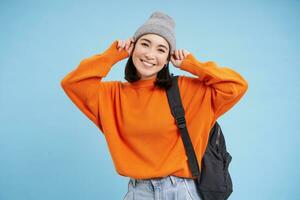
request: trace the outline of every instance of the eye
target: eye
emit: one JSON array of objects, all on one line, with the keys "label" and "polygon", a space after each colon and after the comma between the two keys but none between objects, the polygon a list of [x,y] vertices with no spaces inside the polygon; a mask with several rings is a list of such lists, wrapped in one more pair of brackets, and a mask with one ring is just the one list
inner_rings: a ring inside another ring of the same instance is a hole
[{"label": "eye", "polygon": [[[142,46],[147,46],[148,48],[148,44],[144,43],[141,43]],[[164,53],[166,52],[162,49],[159,49],[159,51],[163,52]]]}]

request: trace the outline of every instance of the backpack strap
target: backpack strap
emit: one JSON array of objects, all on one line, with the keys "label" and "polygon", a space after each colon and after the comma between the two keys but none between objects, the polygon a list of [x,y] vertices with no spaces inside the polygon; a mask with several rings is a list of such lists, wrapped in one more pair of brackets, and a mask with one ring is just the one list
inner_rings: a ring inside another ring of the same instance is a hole
[{"label": "backpack strap", "polygon": [[199,178],[200,178],[200,174],[199,167],[193,146],[189,136],[186,124],[185,116],[185,112],[181,102],[180,93],[178,85],[178,76],[173,76],[172,81],[172,86],[166,90],[169,104],[171,111],[172,114],[176,121],[176,123],[180,131],[181,136],[184,144],[186,154],[188,158],[190,168],[193,176]]}]

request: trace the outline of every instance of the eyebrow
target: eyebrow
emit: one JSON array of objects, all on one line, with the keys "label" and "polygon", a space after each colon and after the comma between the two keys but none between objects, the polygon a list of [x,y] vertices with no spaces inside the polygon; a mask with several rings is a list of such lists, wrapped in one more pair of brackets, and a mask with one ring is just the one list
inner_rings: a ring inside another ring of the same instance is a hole
[{"label": "eyebrow", "polygon": [[[147,39],[143,38],[142,37],[141,41],[144,40],[150,43],[151,43],[151,41]],[[167,51],[168,48],[165,46],[161,44],[157,46],[164,47]]]}]

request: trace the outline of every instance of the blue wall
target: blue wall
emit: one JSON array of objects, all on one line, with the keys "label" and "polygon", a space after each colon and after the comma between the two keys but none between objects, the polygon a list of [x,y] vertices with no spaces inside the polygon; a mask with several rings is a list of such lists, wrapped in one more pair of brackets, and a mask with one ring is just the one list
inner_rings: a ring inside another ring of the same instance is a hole
[{"label": "blue wall", "polygon": [[[223,128],[227,143],[227,147],[233,158],[229,169],[233,180],[234,190],[230,200],[269,200],[298,199],[299,194],[300,163],[299,148],[300,133],[298,129],[300,106],[299,75],[300,31],[300,1],[295,1],[218,1],[113,1],[42,1],[1,1],[0,6],[0,148],[0,200],[7,200],[55,200],[71,199],[76,200],[121,199],[127,191],[128,178],[118,175],[113,165],[104,136],[98,131],[97,127],[74,106],[62,90],[60,82],[64,76],[76,67],[82,59],[102,52],[116,39],[127,39],[156,10],[164,11],[175,19],[176,25],[177,48],[184,48],[190,51],[201,61],[213,60],[221,66],[227,66],[242,74],[249,84],[248,92],[236,106],[222,116],[219,121]],[[124,68],[125,60],[116,64],[104,80],[124,80]],[[189,74],[173,67],[171,71],[176,74]]]}]

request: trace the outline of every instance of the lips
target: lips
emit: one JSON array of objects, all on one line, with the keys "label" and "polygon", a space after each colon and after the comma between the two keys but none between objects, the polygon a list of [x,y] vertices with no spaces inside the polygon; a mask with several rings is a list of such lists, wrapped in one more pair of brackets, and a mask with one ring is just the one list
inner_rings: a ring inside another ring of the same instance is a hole
[{"label": "lips", "polygon": [[141,59],[141,62],[143,62],[143,64],[149,67],[151,67],[155,65],[155,64],[145,61]]}]

